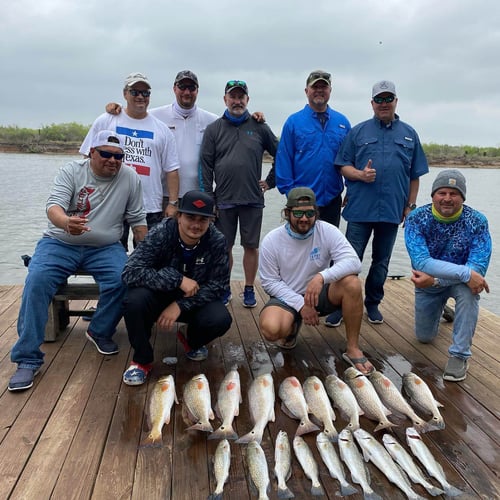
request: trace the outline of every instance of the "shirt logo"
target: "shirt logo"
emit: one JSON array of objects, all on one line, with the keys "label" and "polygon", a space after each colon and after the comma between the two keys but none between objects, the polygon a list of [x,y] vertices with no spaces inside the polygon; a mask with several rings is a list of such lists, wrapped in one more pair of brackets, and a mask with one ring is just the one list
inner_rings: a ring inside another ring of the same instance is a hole
[{"label": "shirt logo", "polygon": [[320,248],[316,247],[310,252],[310,260],[313,261],[320,260],[321,256]]}]

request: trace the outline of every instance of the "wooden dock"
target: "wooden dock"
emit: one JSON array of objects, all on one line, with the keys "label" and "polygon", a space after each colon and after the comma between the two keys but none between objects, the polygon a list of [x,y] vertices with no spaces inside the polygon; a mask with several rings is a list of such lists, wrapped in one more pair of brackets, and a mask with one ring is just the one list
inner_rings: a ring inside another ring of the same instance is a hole
[{"label": "wooden dock", "polygon": [[[215,487],[211,459],[218,443],[195,431],[187,431],[181,416],[181,405],[174,405],[171,422],[163,430],[163,447],[143,448],[138,446],[147,433],[145,408],[153,385],[160,375],[173,374],[180,400],[184,383],[196,373],[205,373],[210,383],[214,407],[218,386],[226,371],[235,364],[239,366],[243,395],[240,414],[235,420],[237,432],[242,435],[251,429],[247,391],[253,377],[266,372],[272,372],[276,391],[284,377],[295,375],[302,383],[309,375],[325,376],[331,372],[341,377],[347,366],[340,356],[345,346],[345,328],[303,327],[296,350],[282,351],[263,342],[258,329],[258,313],[267,296],[258,288],[258,306],[253,309],[244,309],[238,296],[242,289],[241,282],[232,282],[233,300],[230,307],[234,320],[229,333],[209,346],[209,358],[203,362],[191,362],[185,358],[173,332],[154,332],[156,364],[149,383],[138,387],[124,386],[121,376],[132,357],[123,321],[115,337],[121,352],[115,356],[101,356],[84,337],[87,322],[73,318],[68,328],[56,342],[44,344],[45,362],[32,389],[16,393],[7,392],[7,383],[16,366],[10,362],[10,350],[17,337],[16,324],[22,286],[0,286],[0,499],[141,499],[205,500]],[[413,336],[413,287],[408,279],[387,281],[385,300],[381,306],[385,323],[373,326],[363,319],[361,346],[377,368],[401,388],[401,375],[412,370],[427,382],[437,399],[442,403],[446,429],[425,434],[423,439],[444,469],[449,482],[466,493],[460,498],[500,499],[500,385],[499,380],[500,318],[482,308],[467,379],[460,383],[444,382],[441,377],[450,341],[450,324],[442,323],[440,336],[430,345],[419,344]],[[243,456],[244,446],[231,442],[231,468],[223,499],[256,499],[249,489]],[[276,395],[276,421],[267,426],[262,445],[267,457],[271,480],[270,499],[277,498],[276,483],[273,477],[275,437],[281,428],[292,438],[298,424],[282,412]],[[373,489],[385,499],[403,499],[407,497],[369,463]],[[334,499],[340,483],[330,477],[316,450],[314,433],[304,436],[318,462],[325,498]],[[309,499],[311,485],[294,456],[292,477],[287,483],[297,499]],[[394,419],[399,425],[394,432],[403,444],[409,420]],[[372,433],[375,424],[362,416],[361,426]],[[161,361],[166,357],[177,357],[177,363],[168,365]],[[336,427],[339,431],[347,424],[337,415]],[[428,498],[422,486],[414,485],[415,491]],[[348,498],[363,499],[361,492]]]}]

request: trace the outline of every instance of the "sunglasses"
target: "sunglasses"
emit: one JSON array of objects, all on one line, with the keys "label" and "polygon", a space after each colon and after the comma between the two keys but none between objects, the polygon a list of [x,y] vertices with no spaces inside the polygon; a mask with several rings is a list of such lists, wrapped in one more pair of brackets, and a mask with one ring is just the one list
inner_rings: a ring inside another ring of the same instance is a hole
[{"label": "sunglasses", "polygon": [[318,79],[324,79],[330,81],[331,77],[331,75],[330,73],[322,72],[313,72],[315,73],[311,73],[309,77],[309,80]]},{"label": "sunglasses", "polygon": [[389,95],[391,96],[381,97],[377,96],[373,97],[373,101],[377,104],[387,103],[391,103],[395,100],[395,96],[393,95]]},{"label": "sunglasses", "polygon": [[198,87],[194,84],[176,84],[177,88],[183,91],[186,90],[188,90],[192,92],[196,91]]},{"label": "sunglasses", "polygon": [[151,93],[151,91],[149,90],[143,90],[129,89],[128,92],[134,97],[136,97],[140,95],[143,97],[150,97]]},{"label": "sunglasses", "polygon": [[95,148],[95,149],[103,159],[108,159],[113,158],[118,161],[122,161],[124,157],[124,153],[113,153]]},{"label": "sunglasses", "polygon": [[308,218],[314,218],[316,214],[316,210],[312,209],[308,209],[310,210],[292,210],[291,212],[294,217],[299,219],[303,217],[304,215]]},{"label": "sunglasses", "polygon": [[231,80],[227,82],[225,89],[225,90],[227,94],[227,91],[232,89],[236,87],[240,87],[244,89],[245,90],[247,89],[247,85],[245,81],[239,80]]}]

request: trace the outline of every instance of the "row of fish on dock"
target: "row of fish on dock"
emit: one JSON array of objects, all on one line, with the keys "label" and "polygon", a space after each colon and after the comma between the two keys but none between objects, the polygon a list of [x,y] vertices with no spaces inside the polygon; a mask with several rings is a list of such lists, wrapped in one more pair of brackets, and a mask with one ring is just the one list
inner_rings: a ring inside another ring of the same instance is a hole
[{"label": "row of fish on dock", "polygon": [[[439,410],[441,404],[435,400],[429,388],[421,378],[411,372],[403,375],[403,388],[413,404],[432,416],[428,422],[420,418],[389,378],[377,371],[368,377],[352,367],[345,371],[343,380],[332,374],[327,376],[324,383],[316,376],[309,376],[302,385],[295,376],[285,378],[280,384],[278,393],[282,403],[281,408],[285,414],[299,421],[293,442],[294,452],[306,475],[312,481],[311,494],[315,496],[325,494],[318,478],[318,466],[308,445],[301,436],[311,432],[320,431],[316,438],[316,444],[321,457],[331,475],[340,482],[342,497],[357,491],[347,480],[333,443],[338,442],[340,456],[349,469],[353,481],[362,487],[365,499],[381,499],[371,488],[368,470],[354,441],[361,447],[365,461],[371,461],[412,500],[423,498],[412,490],[408,477],[414,482],[423,485],[431,495],[447,494],[454,497],[462,493],[447,482],[442,468],[434,459],[421,438],[421,433],[444,428],[445,424]],[[208,380],[204,374],[195,375],[183,388],[182,415],[188,430],[208,432],[208,439],[220,439],[214,458],[214,470],[217,486],[210,499],[221,499],[223,486],[228,477],[231,454],[229,440],[234,440],[239,444],[246,444],[245,457],[252,487],[261,499],[265,499],[270,486],[267,461],[260,445],[265,428],[269,421],[275,421],[275,394],[273,376],[269,373],[255,377],[248,390],[249,412],[254,427],[240,438],[234,430],[233,421],[239,414],[239,405],[243,402],[238,370],[234,368],[228,372],[219,386],[215,411],[222,424],[214,431],[211,422],[215,417],[211,404],[211,394]],[[150,431],[142,446],[162,446],[162,426],[170,422],[170,412],[174,402],[178,403],[173,377],[169,375],[158,380],[150,396],[148,412]],[[443,489],[433,486],[425,477],[406,451],[390,433],[382,437],[383,445],[365,430],[361,429],[359,419],[361,415],[377,422],[374,432],[397,426],[386,417],[393,413],[410,419],[413,425],[406,429],[407,442],[414,455],[419,458],[429,474],[439,481]],[[294,497],[285,484],[291,473],[291,459],[290,444],[286,432],[279,431],[275,446],[275,470],[279,498]],[[334,426],[335,415],[332,403],[349,423],[339,434]],[[309,418],[310,413],[322,425],[322,429]]]}]

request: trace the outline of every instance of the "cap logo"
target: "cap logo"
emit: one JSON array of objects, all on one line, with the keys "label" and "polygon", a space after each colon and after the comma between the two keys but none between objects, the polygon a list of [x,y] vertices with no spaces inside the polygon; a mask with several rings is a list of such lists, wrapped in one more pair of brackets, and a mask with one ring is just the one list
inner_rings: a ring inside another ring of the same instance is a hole
[{"label": "cap logo", "polygon": [[192,203],[196,208],[200,209],[206,206],[206,203],[202,201],[204,200],[199,199],[192,202]]},{"label": "cap logo", "polygon": [[388,82],[384,81],[382,81],[379,86],[382,89],[388,89],[389,87],[389,86]]},{"label": "cap logo", "polygon": [[451,186],[456,186],[457,182],[455,181],[457,180],[453,178],[449,178],[448,183]]}]

